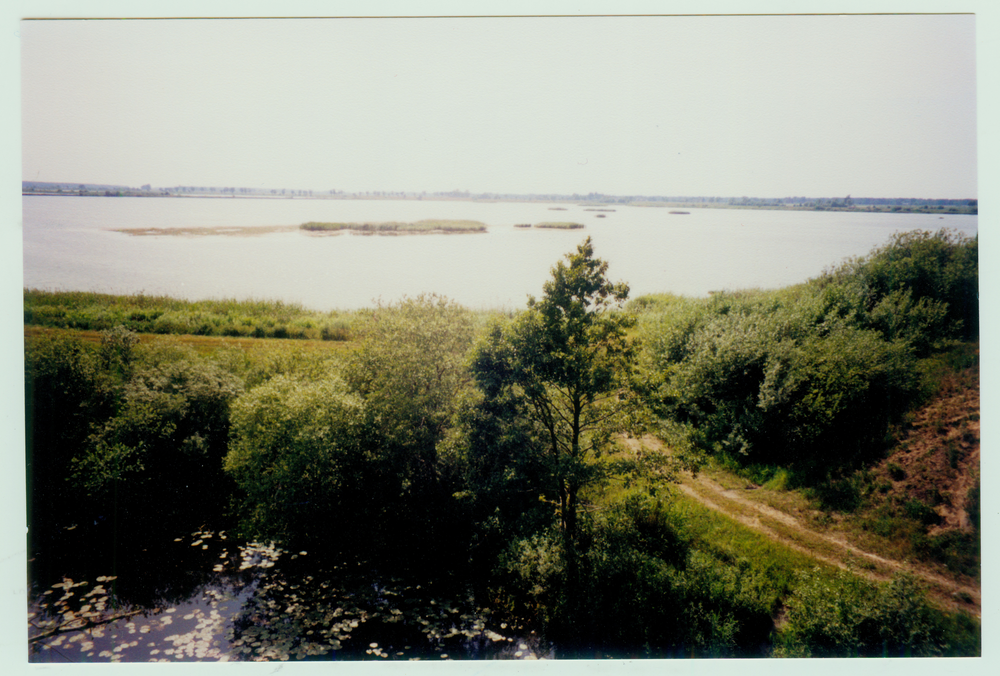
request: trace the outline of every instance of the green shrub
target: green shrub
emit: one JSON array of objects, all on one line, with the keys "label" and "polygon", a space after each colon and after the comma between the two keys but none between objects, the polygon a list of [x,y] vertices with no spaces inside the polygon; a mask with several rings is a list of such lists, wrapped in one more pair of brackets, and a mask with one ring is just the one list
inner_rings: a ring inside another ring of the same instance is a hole
[{"label": "green shrub", "polygon": [[553,528],[515,541],[500,558],[494,584],[498,584],[500,603],[510,616],[526,618],[546,635],[555,626],[557,635],[559,623],[565,621],[566,610],[564,600],[566,565],[562,542],[557,530]]},{"label": "green shrub", "polygon": [[922,532],[914,533],[911,537],[911,543],[918,556],[925,559],[942,563],[950,570],[979,580],[981,573],[981,534],[977,531],[947,530],[933,536],[928,536]]},{"label": "green shrub", "polygon": [[792,480],[790,472],[784,468],[779,468],[774,473],[772,477],[762,484],[764,487],[770,490],[782,491],[787,489],[791,486]]},{"label": "green shrub", "polygon": [[70,463],[85,443],[92,426],[112,416],[120,401],[122,385],[101,368],[100,348],[76,338],[42,336],[25,341],[24,362],[25,426],[25,465],[27,484],[27,511],[30,544],[34,547],[50,536],[57,535],[68,519],[74,521],[84,516],[80,501],[86,496],[79,486],[70,481]]},{"label": "green shrub", "polygon": [[978,241],[943,231],[902,233],[866,257],[853,260],[811,282],[777,291],[747,291],[716,294],[706,300],[644,301],[641,331],[647,397],[660,416],[698,429],[697,440],[706,450],[742,458],[742,464],[797,464],[808,474],[823,476],[829,469],[853,465],[879,452],[888,439],[892,425],[923,391],[913,356],[948,347],[954,339],[978,336]]},{"label": "green shrub", "polygon": [[870,325],[892,333],[901,332],[917,339],[917,348],[926,349],[943,339],[952,338],[976,340],[979,330],[978,275],[978,237],[971,238],[949,230],[917,231],[896,233],[887,244],[874,250],[867,256],[849,261],[820,279],[820,284],[848,282],[858,288],[864,301],[865,311],[872,313]]},{"label": "green shrub", "polygon": [[170,521],[172,517],[219,507],[216,498],[225,497],[226,490],[221,490],[221,460],[225,452],[229,429],[229,404],[243,388],[238,379],[206,361],[175,360],[158,364],[143,364],[125,385],[123,400],[119,410],[105,421],[94,421],[92,432],[83,448],[70,463],[72,480],[85,490],[89,499],[104,516],[123,522]]},{"label": "green shrub", "polygon": [[320,329],[320,339],[327,341],[337,341],[348,340],[350,333],[350,325],[345,319],[337,319],[322,325]]},{"label": "green shrub", "polygon": [[787,604],[788,620],[777,637],[775,654],[779,656],[831,657],[878,656],[903,657],[954,655],[970,655],[969,648],[977,644],[978,627],[968,621],[955,621],[929,605],[920,586],[912,576],[900,575],[888,583],[873,583],[841,571],[833,580],[814,572],[803,573]]},{"label": "green shrub", "polygon": [[861,506],[863,500],[864,482],[856,473],[848,477],[818,482],[807,491],[809,495],[816,498],[823,509],[848,513],[853,512]]},{"label": "green shrub", "polygon": [[884,343],[872,333],[844,328],[823,337],[811,337],[784,355],[779,351],[773,354],[759,392],[758,406],[766,419],[763,437],[772,443],[796,453],[821,453],[835,460],[839,454],[841,460],[876,450],[885,440],[889,422],[898,418],[915,396],[916,385],[909,353],[904,343]]},{"label": "green shrub", "polygon": [[940,516],[929,506],[919,500],[913,499],[909,499],[903,503],[903,511],[906,517],[920,523],[925,526],[934,525],[940,523]]},{"label": "green shrub", "polygon": [[865,323],[878,332],[888,341],[902,340],[914,348],[917,354],[927,354],[942,345],[943,339],[951,334],[948,322],[948,305],[945,301],[924,297],[914,300],[914,294],[910,288],[893,290],[879,300],[871,310]]},{"label": "green shrub", "polygon": [[531,618],[547,637],[556,640],[563,657],[585,657],[594,655],[663,657],[758,655],[769,640],[777,595],[771,571],[744,558],[726,559],[695,548],[686,532],[683,513],[662,500],[634,491],[584,522],[577,554],[577,578],[573,577],[562,535],[555,529],[517,540],[501,559],[498,574],[507,610]]},{"label": "green shrub", "polygon": [[861,524],[863,529],[883,537],[904,540],[908,537],[912,538],[921,530],[920,526],[903,517],[892,504],[882,504],[872,512],[862,517]]},{"label": "green shrub", "polygon": [[345,367],[345,378],[352,389],[364,398],[373,428],[379,434],[379,442],[393,453],[405,454],[414,466],[434,464],[435,447],[442,439],[456,410],[459,394],[470,382],[465,360],[474,336],[473,316],[469,311],[441,296],[424,295],[387,306],[378,306],[356,325],[360,346],[350,357]]},{"label": "green shrub", "polygon": [[318,542],[324,539],[343,544],[379,535],[365,530],[376,526],[384,508],[390,506],[399,490],[398,479],[390,480],[391,473],[366,452],[363,402],[351,393],[340,378],[333,376],[317,381],[307,381],[280,374],[246,392],[232,405],[230,446],[223,465],[240,490],[238,513],[242,520],[242,529],[248,536],[274,538],[284,542]]},{"label": "green shrub", "polygon": [[817,289],[801,288],[772,293],[718,294],[707,303],[675,305],[671,312],[643,324],[648,396],[659,414],[681,423],[696,426],[709,450],[729,454],[746,464],[799,462],[805,465],[837,466],[872,451],[884,442],[889,424],[909,404],[916,390],[912,360],[905,342],[887,343],[876,333],[849,326],[828,308]]},{"label": "green shrub", "polygon": [[471,555],[482,565],[491,566],[502,551],[514,541],[537,531],[551,521],[550,501],[556,499],[556,491],[542,443],[542,431],[532,424],[525,411],[528,404],[523,397],[511,392],[488,397],[476,390],[465,392],[458,400],[454,426],[438,449],[442,472],[458,477],[462,507],[467,510],[475,528]]}]

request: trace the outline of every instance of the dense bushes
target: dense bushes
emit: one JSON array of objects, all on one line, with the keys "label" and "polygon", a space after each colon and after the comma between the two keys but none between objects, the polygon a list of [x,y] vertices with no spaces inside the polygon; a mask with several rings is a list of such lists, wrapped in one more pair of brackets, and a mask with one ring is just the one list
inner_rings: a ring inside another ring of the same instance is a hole
[{"label": "dense bushes", "polygon": [[946,617],[931,608],[914,578],[902,574],[886,584],[876,584],[847,573],[840,573],[834,578],[813,573],[802,573],[795,591],[788,601],[787,623],[778,636],[776,655],[784,656],[827,657],[866,656],[908,657],[979,654],[981,649],[978,632],[971,619],[963,615]]},{"label": "dense bushes", "polygon": [[95,421],[104,420],[112,415],[120,398],[120,385],[101,366],[98,347],[72,339],[44,337],[25,343],[25,464],[27,483],[29,534],[29,546],[34,548],[56,533],[67,516],[79,511],[79,491],[68,479],[68,469],[72,460],[84,445]]},{"label": "dense bushes", "polygon": [[810,283],[778,291],[721,293],[707,300],[675,299],[648,302],[643,330],[650,399],[660,416],[681,424],[683,440],[739,459],[741,463],[790,463],[814,469],[837,468],[879,449],[892,422],[912,403],[920,388],[914,357],[977,332],[977,242],[944,232],[901,234],[868,257],[854,260]]},{"label": "dense bushes", "polygon": [[233,439],[224,466],[241,488],[236,504],[246,536],[270,537],[320,550],[379,560],[382,567],[440,564],[459,547],[467,547],[468,528],[454,495],[460,487],[458,479],[437,456],[468,382],[463,360],[473,338],[473,315],[443,298],[424,296],[377,308],[357,322],[359,344],[337,373],[274,377],[249,390],[235,405]]},{"label": "dense bushes", "polygon": [[886,338],[919,336],[930,345],[947,338],[977,340],[979,327],[978,278],[978,238],[969,238],[952,231],[941,230],[934,233],[927,231],[909,231],[895,234],[887,244],[874,250],[869,256],[851,260],[817,280],[818,285],[848,285],[856,289],[873,324],[890,321],[885,327]]},{"label": "dense bushes", "polygon": [[[212,360],[178,348],[152,349],[136,342],[134,333],[119,329],[104,332],[100,344],[64,337],[31,337],[25,343],[25,368],[29,559],[33,583],[48,586],[66,576],[102,575],[111,570],[145,572],[152,563],[166,565],[164,544],[208,522],[219,523],[232,488],[220,465],[228,442],[229,404],[242,387],[239,379],[217,366]],[[132,581],[124,584],[144,600],[159,592]],[[198,571],[188,572],[186,585],[198,585]]]},{"label": "dense bushes", "polygon": [[232,441],[223,467],[234,479],[242,494],[238,511],[245,531],[252,536],[287,542],[290,538],[307,542],[322,538],[337,542],[357,541],[359,536],[366,539],[378,533],[357,532],[359,524],[375,524],[381,513],[379,508],[386,503],[380,494],[393,491],[393,485],[372,481],[371,475],[381,475],[377,460],[366,455],[362,400],[349,392],[342,380],[335,376],[312,382],[285,376],[278,376],[246,392],[234,405],[232,413]]},{"label": "dense bushes", "polygon": [[693,543],[681,511],[661,500],[633,491],[582,523],[581,543],[577,551],[580,572],[575,595],[567,593],[568,577],[564,541],[554,529],[516,540],[501,559],[498,574],[502,599],[510,611],[531,619],[559,644],[562,656],[589,657],[606,655],[624,657],[716,656],[765,655],[771,636],[774,590],[760,580],[760,572],[748,560],[726,561]]},{"label": "dense bushes", "polygon": [[886,421],[905,409],[916,387],[912,359],[904,343],[883,341],[877,334],[851,326],[839,318],[823,315],[819,295],[806,288],[798,292],[721,295],[699,305],[693,300],[678,312],[662,315],[647,323],[644,337],[655,386],[652,402],[662,416],[688,426],[686,432],[709,450],[723,452],[750,462],[836,465],[872,447],[884,437]]},{"label": "dense bushes", "polygon": [[83,491],[104,516],[117,518],[120,524],[148,525],[151,520],[174,522],[182,515],[196,518],[218,507],[219,483],[223,478],[220,465],[228,443],[229,421],[229,404],[243,388],[240,381],[212,364],[192,359],[137,365],[123,385],[121,399],[114,416],[105,421],[96,420],[91,423],[91,433],[80,452],[70,462],[70,481]]},{"label": "dense bushes", "polygon": [[412,479],[433,474],[437,444],[441,441],[453,415],[459,392],[470,384],[465,362],[466,353],[472,344],[474,329],[473,314],[443,297],[421,296],[386,307],[378,307],[358,322],[359,345],[345,367],[345,378],[353,390],[363,397],[370,412],[369,421],[381,444],[389,451],[400,455],[400,461],[411,465]]},{"label": "dense bushes", "polygon": [[458,505],[467,515],[473,528],[469,553],[479,569],[488,572],[497,558],[510,542],[544,528],[552,522],[552,504],[557,496],[557,488],[552,478],[550,463],[544,452],[543,429],[526,414],[527,401],[516,393],[508,392],[489,397],[473,389],[464,393],[455,416],[454,425],[441,447],[442,466],[457,479],[460,489],[456,494]]},{"label": "dense bushes", "polygon": [[614,656],[618,657],[855,656],[951,656],[980,654],[979,625],[967,614],[945,614],[930,604],[922,587],[911,577],[902,574],[888,582],[872,582],[852,572],[816,568],[807,570],[770,550],[714,539],[675,505],[634,491],[583,521],[580,550],[579,604],[569,605],[566,551],[555,528],[515,540],[504,555],[494,578],[502,608],[529,619],[560,647],[561,657]]}]

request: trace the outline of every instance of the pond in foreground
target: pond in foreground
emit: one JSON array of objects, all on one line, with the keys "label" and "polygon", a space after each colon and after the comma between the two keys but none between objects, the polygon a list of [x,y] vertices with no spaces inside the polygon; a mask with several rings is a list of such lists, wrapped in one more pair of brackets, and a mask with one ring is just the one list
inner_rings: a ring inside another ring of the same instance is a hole
[{"label": "pond in foreground", "polygon": [[29,610],[30,662],[128,662],[322,660],[533,659],[553,656],[553,650],[518,628],[494,618],[489,608],[481,607],[467,586],[447,580],[409,584],[398,578],[380,576],[364,563],[341,564],[325,569],[315,568],[307,552],[286,552],[274,546],[254,543],[234,545],[223,532],[200,530],[175,539],[162,554],[161,565],[144,580],[135,575],[102,576],[76,580],[65,577],[45,588],[32,588]]}]

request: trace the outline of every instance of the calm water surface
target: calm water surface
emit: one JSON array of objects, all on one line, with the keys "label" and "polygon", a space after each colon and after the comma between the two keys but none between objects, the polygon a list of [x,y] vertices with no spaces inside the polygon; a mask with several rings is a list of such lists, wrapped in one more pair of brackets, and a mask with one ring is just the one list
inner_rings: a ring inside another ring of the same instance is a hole
[{"label": "calm water surface", "polygon": [[308,552],[289,553],[270,545],[231,543],[223,532],[202,530],[176,538],[124,565],[103,563],[119,573],[113,576],[88,574],[84,569],[103,558],[99,551],[74,571],[55,580],[35,581],[29,595],[29,662],[38,663],[335,660],[389,661],[479,659],[530,659],[555,656],[550,646],[494,617],[491,609],[479,606],[469,588],[423,580],[421,585],[378,576],[369,564],[344,564],[319,569],[309,561]]},{"label": "calm water surface", "polygon": [[[522,308],[528,295],[539,295],[552,265],[589,235],[598,256],[608,261],[610,278],[629,282],[633,296],[663,291],[699,297],[715,290],[778,287],[803,281],[848,257],[866,254],[898,231],[948,227],[973,236],[977,231],[977,216],[710,209],[688,209],[689,215],[674,215],[664,208],[612,206],[613,212],[596,212],[575,204],[515,203],[442,201],[52,197],[23,197],[24,286],[39,289],[161,294],[191,299],[231,297],[286,300],[317,310],[353,309],[424,292],[440,293],[472,308]],[[246,236],[131,236],[116,229],[296,225],[309,221],[414,221],[426,218],[479,220],[490,227],[483,234],[384,236],[341,235],[317,237],[296,231]],[[584,230],[561,231],[514,228],[514,224],[569,220],[586,225]]]}]

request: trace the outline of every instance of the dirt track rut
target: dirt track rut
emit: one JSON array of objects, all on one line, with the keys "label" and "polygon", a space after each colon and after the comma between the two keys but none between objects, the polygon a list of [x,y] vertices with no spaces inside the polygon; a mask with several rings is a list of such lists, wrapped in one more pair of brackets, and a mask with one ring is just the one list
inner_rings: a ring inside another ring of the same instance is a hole
[{"label": "dirt track rut", "polygon": [[[753,488],[742,490],[728,489],[701,472],[696,477],[685,471],[680,478],[679,490],[704,506],[720,513],[792,549],[824,563],[846,569],[873,580],[884,581],[901,571],[909,572],[927,584],[930,596],[939,604],[952,611],[961,609],[981,618],[981,589],[949,579],[921,565],[887,558],[861,549],[833,530],[820,530],[797,517],[752,498]],[[662,444],[653,437],[640,440],[628,440],[627,445],[642,443],[651,448],[662,449]]]}]

